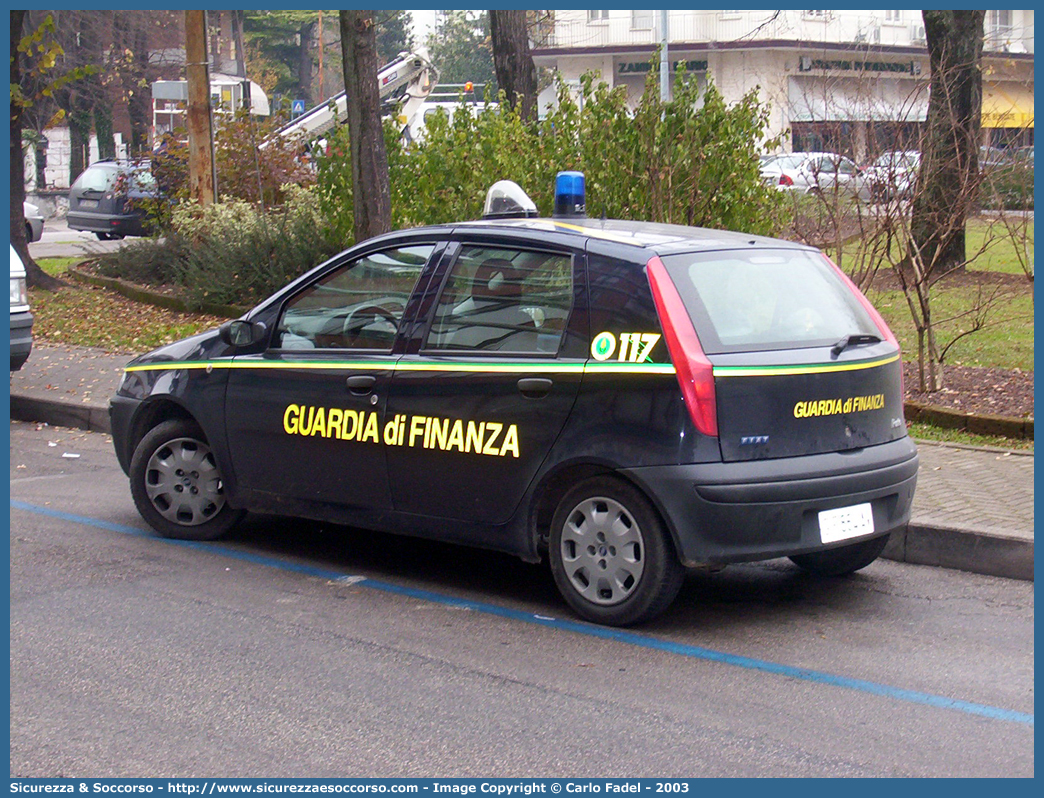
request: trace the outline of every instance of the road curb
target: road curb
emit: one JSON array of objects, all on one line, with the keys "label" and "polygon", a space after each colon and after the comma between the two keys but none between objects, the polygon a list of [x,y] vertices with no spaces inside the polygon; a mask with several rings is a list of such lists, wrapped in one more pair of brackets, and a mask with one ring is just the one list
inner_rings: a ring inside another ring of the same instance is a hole
[{"label": "road curb", "polygon": [[77,405],[72,403],[12,394],[10,398],[10,417],[16,420],[48,424],[54,426],[64,426],[98,432],[111,433],[111,425],[107,409],[89,405]]},{"label": "road curb", "polygon": [[911,522],[907,529],[894,532],[882,556],[887,559],[914,564],[927,565],[1027,581],[1034,581],[1034,544],[1031,540],[928,524]]},{"label": "road curb", "polygon": [[1016,418],[984,414],[972,415],[908,401],[904,403],[904,412],[907,420],[931,424],[943,428],[963,430],[969,433],[985,435],[998,435],[1013,438],[1034,439],[1034,418]]}]

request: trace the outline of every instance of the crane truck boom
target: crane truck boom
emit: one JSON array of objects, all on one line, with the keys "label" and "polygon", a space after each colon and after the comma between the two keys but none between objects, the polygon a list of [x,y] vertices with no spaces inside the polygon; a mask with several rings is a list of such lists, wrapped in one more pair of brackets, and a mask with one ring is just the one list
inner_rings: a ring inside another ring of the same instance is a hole
[{"label": "crane truck boom", "polygon": [[[426,49],[420,48],[415,52],[402,52],[377,73],[378,87],[383,111],[387,112],[398,104],[403,127],[407,126],[438,83],[438,72],[431,62]],[[347,92],[343,92],[316,106],[274,133],[261,147],[277,138],[299,138],[306,141],[318,138],[335,126],[347,120]]]}]

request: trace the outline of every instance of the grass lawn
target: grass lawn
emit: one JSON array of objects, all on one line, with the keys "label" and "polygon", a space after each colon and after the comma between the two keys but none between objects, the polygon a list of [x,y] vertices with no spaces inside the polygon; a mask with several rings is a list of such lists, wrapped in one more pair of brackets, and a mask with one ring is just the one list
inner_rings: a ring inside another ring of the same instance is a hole
[{"label": "grass lawn", "polygon": [[[984,328],[958,341],[946,357],[947,364],[1034,371],[1034,305],[1028,284],[1025,290],[1014,293],[1007,290],[996,298],[987,316],[987,323]],[[966,286],[955,288],[936,288],[932,300],[933,315],[938,320],[937,341],[943,346],[969,325],[971,318],[965,315],[978,301],[978,289]],[[917,360],[917,335],[905,297],[901,291],[882,292],[871,290],[866,295],[883,316],[899,340],[906,361]]]},{"label": "grass lawn", "polygon": [[[167,343],[219,326],[225,319],[206,315],[176,312],[133,301],[111,291],[71,284],[53,293],[30,288],[30,305],[34,318],[33,335],[43,341],[99,348],[127,354],[139,354]],[[48,273],[59,277],[69,265],[84,261],[83,257],[54,259],[41,259],[36,262]]]},{"label": "grass lawn", "polygon": [[966,245],[968,253],[980,253],[969,265],[969,271],[992,271],[1013,274],[1025,274],[1024,262],[1032,272],[1034,248],[1034,221],[1032,217],[1027,219],[1009,220],[1006,226],[998,220],[985,217],[979,217],[969,221],[966,231]]},{"label": "grass lawn", "polygon": [[[952,282],[944,280],[933,288],[932,313],[937,325],[936,330],[938,345],[942,347],[971,325],[974,319],[968,314],[977,304],[988,306],[985,326],[957,342],[946,356],[946,364],[1028,370],[1034,370],[1034,309],[1032,285],[1025,276],[1024,262],[1032,269],[1034,250],[1034,226],[1032,218],[1015,220],[1006,227],[998,219],[979,217],[969,221],[967,232],[967,252],[978,254],[968,267],[968,273],[994,272],[1012,276],[1005,285],[998,287],[991,282],[978,287],[967,280]],[[917,358],[917,337],[908,304],[901,290],[885,291],[870,289],[866,295],[882,314],[899,340],[907,361]],[[853,241],[846,245],[847,255],[853,263],[860,241]]]},{"label": "grass lawn", "polygon": [[80,255],[76,257],[51,258],[35,259],[38,265],[42,268],[44,272],[52,276],[59,276],[66,272],[68,267],[84,261],[86,259]]}]

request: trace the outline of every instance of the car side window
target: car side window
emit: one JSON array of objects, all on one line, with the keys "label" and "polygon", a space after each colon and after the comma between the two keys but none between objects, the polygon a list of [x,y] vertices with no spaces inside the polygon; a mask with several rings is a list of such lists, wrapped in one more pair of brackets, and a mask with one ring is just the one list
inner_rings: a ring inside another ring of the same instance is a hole
[{"label": "car side window", "polygon": [[479,246],[464,246],[447,278],[425,345],[428,350],[470,350],[552,355],[557,353],[573,303],[573,258],[565,254]]},{"label": "car side window", "polygon": [[376,350],[390,352],[408,300],[434,248],[433,243],[379,251],[355,260],[327,275],[294,297],[286,304],[277,326],[274,346],[285,350],[338,349]]},{"label": "car side window", "polygon": [[837,172],[837,165],[835,161],[828,157],[819,159],[817,166],[817,172],[825,174],[833,174]]}]

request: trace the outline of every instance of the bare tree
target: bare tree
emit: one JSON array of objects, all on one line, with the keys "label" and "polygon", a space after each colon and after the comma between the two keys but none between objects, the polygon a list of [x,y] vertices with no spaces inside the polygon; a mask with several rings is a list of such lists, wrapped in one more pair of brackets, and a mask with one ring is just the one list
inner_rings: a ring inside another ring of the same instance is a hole
[{"label": "bare tree", "polygon": [[[918,179],[909,184],[906,190],[876,204],[860,217],[862,225],[858,250],[849,263],[873,264],[862,275],[865,289],[880,272],[897,282],[910,314],[917,338],[918,389],[926,394],[945,388],[945,366],[957,343],[1000,322],[999,311],[1024,293],[1007,280],[994,280],[986,271],[965,272],[967,265],[985,257],[1006,239],[1017,255],[1026,250],[1028,230],[1013,222],[1003,213],[975,218],[978,243],[973,247],[964,246],[964,257],[955,263],[941,246],[925,248],[918,242],[912,210],[930,189]],[[938,240],[947,240],[964,231],[968,220],[962,215],[952,215],[942,220],[936,232]],[[978,185],[972,182],[964,185],[960,194],[953,197],[955,204],[972,206],[978,194]],[[959,291],[960,301],[941,301],[943,291]],[[1026,274],[1032,279],[1031,265]]]},{"label": "bare tree", "polygon": [[347,110],[351,154],[355,241],[358,242],[391,230],[391,208],[388,160],[380,114],[380,100],[377,82],[378,62],[374,10],[340,10],[339,14],[345,87],[349,100]]},{"label": "bare tree", "polygon": [[509,105],[519,110],[521,117],[527,121],[535,121],[537,114],[537,81],[536,70],[530,49],[527,22],[527,12],[523,10],[491,10],[489,14],[494,66],[499,87],[504,91]]}]

